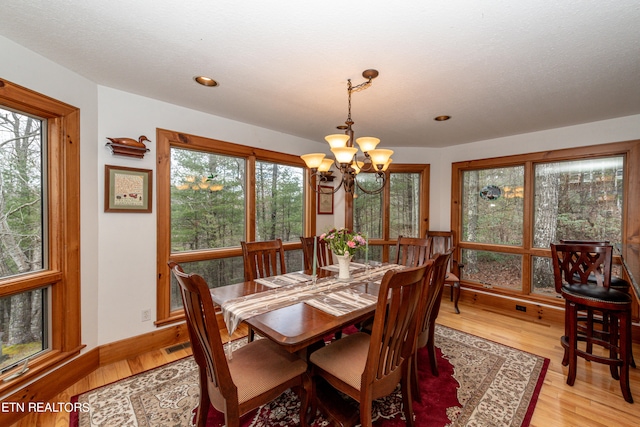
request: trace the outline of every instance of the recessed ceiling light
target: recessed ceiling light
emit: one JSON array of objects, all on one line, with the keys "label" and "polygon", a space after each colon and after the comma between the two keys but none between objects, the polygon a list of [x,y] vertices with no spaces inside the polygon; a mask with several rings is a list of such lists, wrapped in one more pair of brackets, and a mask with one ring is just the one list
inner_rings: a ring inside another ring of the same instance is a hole
[{"label": "recessed ceiling light", "polygon": [[452,117],[447,115],[442,115],[434,118],[435,121],[445,121],[450,119]]},{"label": "recessed ceiling light", "polygon": [[215,87],[219,85],[218,82],[211,78],[203,76],[197,76],[193,78],[196,82],[204,86],[211,87]]}]

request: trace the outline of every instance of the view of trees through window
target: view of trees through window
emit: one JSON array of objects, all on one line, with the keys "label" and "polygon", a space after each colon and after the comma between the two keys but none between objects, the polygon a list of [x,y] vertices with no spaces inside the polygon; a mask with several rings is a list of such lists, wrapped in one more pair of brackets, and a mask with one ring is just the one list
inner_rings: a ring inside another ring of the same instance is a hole
[{"label": "view of trees through window", "polygon": [[[546,247],[561,239],[610,241],[614,245],[622,242],[623,190],[624,160],[622,156],[596,159],[536,164],[535,169],[534,224],[533,247]],[[551,263],[549,258],[536,257],[533,261],[532,292],[556,293],[552,286]]]},{"label": "view of trees through window", "polygon": [[[522,292],[524,288],[522,281],[522,254],[534,248],[548,249],[550,243],[565,239],[590,240],[607,240],[614,244],[622,242],[624,156],[555,162],[531,163],[533,179],[531,191],[527,193],[524,165],[465,170],[462,177],[461,242],[479,243],[483,249],[462,248],[463,279]],[[530,258],[532,263],[531,292],[546,295],[555,296],[550,258],[535,256]],[[524,230],[525,206],[525,194],[532,194],[531,220],[532,230]],[[531,248],[524,248],[524,235],[530,235]],[[522,249],[508,250],[499,246],[513,247]]]},{"label": "view of trees through window", "polygon": [[[272,240],[280,237],[284,242],[299,242],[299,236],[303,235],[304,219],[304,168],[259,160],[255,162],[255,180],[248,180],[246,174],[248,160],[244,157],[229,156],[209,152],[171,147],[171,253],[212,250],[210,259],[181,262],[184,269],[199,272],[207,281],[211,288],[244,281],[242,256],[216,256],[215,250],[227,248],[238,248],[242,240],[247,240],[247,187],[249,181],[254,182],[255,230],[255,240]],[[293,271],[302,269],[302,250],[288,250],[285,257],[287,269]],[[171,283],[170,305],[172,310],[180,309],[182,304],[176,282]]]},{"label": "view of trees through window", "polygon": [[272,240],[280,237],[284,242],[299,241],[299,236],[303,236],[303,217],[304,211],[303,190],[304,186],[303,168],[283,165],[258,160],[256,164],[256,240]]},{"label": "view of trees through window", "polygon": [[172,148],[171,153],[171,246],[172,252],[177,252],[238,246],[245,234],[245,159],[177,148]]},{"label": "view of trees through window", "polygon": [[[462,226],[462,241],[492,244],[521,246],[523,239],[523,210],[524,166],[513,166],[501,168],[493,168],[465,171],[463,179]],[[493,284],[519,290],[523,287],[519,275],[521,268],[521,258],[498,252],[471,250],[464,250],[462,254],[464,278],[484,284]]]},{"label": "view of trees through window", "polygon": [[[44,120],[18,112],[0,108],[0,281],[4,278],[41,270],[45,267],[45,259],[46,235],[43,231],[44,223],[43,207],[44,201],[43,191],[46,178],[43,168],[44,136]],[[13,365],[47,348],[46,336],[47,288],[43,288],[0,297],[0,304],[0,370]]]},{"label": "view of trees through window", "polygon": [[[353,229],[363,233],[370,239],[396,239],[400,235],[411,237],[419,237],[423,234],[421,230],[421,223],[425,214],[422,211],[425,194],[421,194],[422,177],[420,172],[390,172],[389,177],[389,182],[384,191],[377,194],[368,194],[356,188],[353,203]],[[373,173],[360,173],[357,178],[361,186],[368,190],[374,190],[380,187]],[[384,245],[369,244],[369,260],[384,261]],[[388,244],[388,258],[394,258],[395,244]],[[385,213],[384,200],[385,196],[389,198],[388,217]]]}]

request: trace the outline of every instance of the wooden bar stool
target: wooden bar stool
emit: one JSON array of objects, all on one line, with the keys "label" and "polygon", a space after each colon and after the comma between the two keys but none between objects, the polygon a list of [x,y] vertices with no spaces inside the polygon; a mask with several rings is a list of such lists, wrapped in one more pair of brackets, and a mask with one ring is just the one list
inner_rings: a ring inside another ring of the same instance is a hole
[{"label": "wooden bar stool", "polygon": [[[585,328],[579,328],[579,333],[589,333],[585,330],[588,329],[593,333],[594,331],[593,326],[594,322],[602,325],[602,329],[606,334],[609,329],[609,319],[602,312],[600,317],[595,317],[592,309],[589,309],[585,315],[579,315],[578,322],[585,322]],[[613,271],[612,274],[610,284],[610,289],[614,289],[629,294],[630,292],[630,286],[629,282],[619,277],[613,276]],[[577,245],[590,245],[605,246],[610,245],[610,241],[580,240],[560,240],[560,244]],[[589,283],[596,284],[597,280],[594,274],[590,274],[586,281]],[[631,346],[630,344],[631,353],[630,366],[634,368],[636,367]],[[567,362],[568,352],[565,351],[563,363],[566,367]],[[588,352],[592,352],[592,345],[588,342],[587,349]]]},{"label": "wooden bar stool", "polygon": [[[578,356],[589,361],[606,364],[610,367],[612,378],[620,380],[620,386],[624,398],[628,403],[633,403],[629,382],[629,369],[631,358],[631,304],[632,300],[630,295],[610,287],[611,281],[612,245],[563,244],[551,244],[555,286],[556,291],[562,295],[565,300],[565,335],[560,339],[566,353],[563,364],[569,366],[567,384],[572,386],[575,381]],[[579,311],[601,313],[604,318],[608,319],[608,328],[595,331],[593,322],[580,326]],[[594,354],[591,350],[593,346],[600,346],[609,351],[608,356]],[[584,341],[587,347],[584,351],[578,345],[578,341]],[[590,276],[596,277],[596,284],[588,281]]]}]

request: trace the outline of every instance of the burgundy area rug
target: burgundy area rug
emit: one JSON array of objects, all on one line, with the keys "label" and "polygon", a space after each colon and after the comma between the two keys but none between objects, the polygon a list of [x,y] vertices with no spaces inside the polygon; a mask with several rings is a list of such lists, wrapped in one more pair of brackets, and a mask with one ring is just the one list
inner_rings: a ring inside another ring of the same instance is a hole
[{"label": "burgundy area rug", "polygon": [[[549,364],[547,359],[446,327],[436,325],[436,341],[439,376],[433,376],[430,371],[427,352],[423,349],[418,352],[419,379],[422,402],[413,404],[417,427],[466,426],[528,426]],[[192,426],[199,393],[197,368],[192,356],[75,396],[72,400],[88,404],[90,411],[71,414],[71,427],[144,426]],[[241,423],[243,427],[289,426],[299,424],[299,402],[296,394],[288,390],[276,400],[244,416]],[[402,413],[402,396],[398,390],[391,395],[374,403],[374,425],[378,427],[406,426]],[[208,427],[224,426],[224,416],[212,408],[208,415]],[[328,426],[328,420],[319,413],[312,427]],[[233,346],[242,346],[245,342],[233,342]],[[354,401],[354,412],[358,408]]]}]

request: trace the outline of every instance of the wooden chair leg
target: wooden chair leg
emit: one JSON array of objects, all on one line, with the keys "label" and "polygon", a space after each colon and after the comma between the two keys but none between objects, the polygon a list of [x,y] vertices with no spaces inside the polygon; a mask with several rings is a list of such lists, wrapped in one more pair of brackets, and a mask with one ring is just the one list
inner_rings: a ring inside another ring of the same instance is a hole
[{"label": "wooden chair leg", "polygon": [[402,397],[403,403],[403,408],[405,417],[406,425],[409,427],[413,427],[415,424],[413,414],[412,400],[410,380],[409,371],[408,373],[409,367],[405,368],[407,372],[404,379],[401,382]]},{"label": "wooden chair leg", "polygon": [[420,390],[419,389],[418,375],[417,356],[417,352],[412,359],[411,364],[411,387],[412,395],[413,399],[420,403],[422,403]]},{"label": "wooden chair leg", "polygon": [[309,415],[310,424],[317,415],[318,406],[317,397],[316,378],[314,378],[313,369],[309,372],[311,380],[309,402],[309,408],[310,406]]},{"label": "wooden chair leg", "polygon": [[360,422],[362,427],[372,427],[372,399],[366,399],[360,402]]},{"label": "wooden chair leg", "polygon": [[427,343],[426,345],[428,353],[431,371],[433,376],[439,376],[439,372],[437,362],[435,347],[435,322],[432,321],[429,328],[429,333]]},{"label": "wooden chair leg", "polygon": [[307,427],[312,420],[307,417],[315,417],[315,414],[308,414],[309,405],[311,390],[311,379],[306,373],[303,377],[303,384],[297,388],[297,393],[300,398],[301,403],[299,416],[300,418],[300,427]]},{"label": "wooden chair leg", "polygon": [[454,300],[454,308],[456,312],[456,314],[460,314],[460,310],[459,309],[458,304],[460,293],[460,284],[459,282],[455,282],[452,287],[452,292],[454,296],[453,298]]}]

